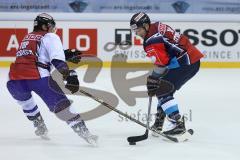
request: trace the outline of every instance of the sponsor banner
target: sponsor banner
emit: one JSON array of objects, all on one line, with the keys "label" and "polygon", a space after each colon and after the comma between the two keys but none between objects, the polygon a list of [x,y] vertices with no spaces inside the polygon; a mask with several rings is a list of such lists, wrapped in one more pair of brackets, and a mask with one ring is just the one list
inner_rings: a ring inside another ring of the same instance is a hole
[{"label": "sponsor banner", "polygon": [[[240,29],[238,23],[229,23],[207,22],[168,22],[167,24],[171,26],[182,33],[188,36],[190,40],[205,56],[202,61],[211,62],[240,62],[240,53],[239,49],[240,41],[239,42],[240,34]],[[121,22],[123,23],[115,23],[109,28],[107,32],[107,36],[101,41],[102,47],[100,47],[100,53],[104,53],[106,54],[101,54],[101,58],[108,61],[112,59],[108,59],[114,55],[121,53],[127,55],[129,60],[140,61],[146,61],[145,53],[142,48],[142,40],[131,32],[131,31],[128,27],[128,23]],[[109,35],[113,33],[115,35]],[[103,27],[107,27],[107,25]]]},{"label": "sponsor banner", "polygon": [[78,50],[82,51],[84,54],[89,55],[97,56],[97,43],[98,45],[97,36],[97,29],[89,29],[69,28],[69,48],[76,48]]},{"label": "sponsor banner", "polygon": [[197,22],[193,23],[189,22],[186,23],[180,22],[176,23],[168,23],[177,30],[184,34],[188,36],[192,43],[198,47],[205,56],[203,60],[203,61],[212,62],[240,62],[240,52],[238,48],[240,44],[240,28],[238,24],[239,23],[229,23],[207,22]]},{"label": "sponsor banner", "polygon": [[120,0],[116,3],[115,1],[109,0],[56,0],[49,1],[41,0],[10,0],[1,0],[0,5],[0,12],[67,12],[104,13],[132,13],[142,11],[150,13],[203,13],[201,14],[210,13],[231,13],[236,14],[240,13],[240,4],[239,0],[218,0],[214,1],[210,0],[203,0],[199,1],[193,0],[150,0]]},{"label": "sponsor banner", "polygon": [[[93,56],[97,56],[97,49],[98,51],[97,44],[97,30],[95,27],[91,29],[88,24],[88,23],[80,25],[81,27],[80,26],[79,28],[79,23],[73,22],[72,23],[71,27],[68,27],[70,23],[66,22],[57,22],[59,28],[57,29],[57,33],[63,43],[64,48],[75,48],[81,50],[84,54]],[[1,39],[0,44],[0,61],[4,61],[8,60],[11,61],[15,60],[11,57],[15,57],[16,50],[17,50],[23,38],[27,33],[32,32],[32,28],[33,28],[32,22],[28,21],[1,21],[0,26],[0,35]],[[84,25],[87,27],[83,27]]]},{"label": "sponsor banner", "polygon": [[[146,57],[146,55],[142,47],[142,39],[132,33],[129,27],[129,22],[90,22],[68,21],[57,21],[57,26],[61,28],[57,31],[63,41],[64,48],[75,48],[81,50],[84,54],[96,56],[104,62],[111,62],[113,59],[119,61],[125,60],[133,62],[151,62],[152,60]],[[204,62],[222,62],[233,63],[240,62],[239,40],[240,36],[240,29],[238,23],[198,22],[168,22],[167,24],[189,37],[192,43],[198,47],[205,55],[203,59]],[[13,61],[14,53],[19,46],[20,41],[26,33],[32,31],[32,22],[28,21],[1,21],[0,26],[0,33],[1,37],[0,46],[0,61],[6,61],[9,56],[9,61]]]},{"label": "sponsor banner", "polygon": [[17,49],[19,48],[19,42],[21,42],[21,41],[28,32],[29,31],[25,28],[16,28],[12,29],[8,28],[0,28],[1,41],[0,42],[0,57],[15,57]]}]

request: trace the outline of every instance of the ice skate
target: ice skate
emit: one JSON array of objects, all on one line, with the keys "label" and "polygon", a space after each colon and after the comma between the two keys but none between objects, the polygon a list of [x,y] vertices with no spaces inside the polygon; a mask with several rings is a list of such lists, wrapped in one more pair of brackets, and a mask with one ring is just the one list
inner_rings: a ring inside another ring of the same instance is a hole
[{"label": "ice skate", "polygon": [[170,136],[181,135],[185,133],[186,132],[185,123],[184,116],[182,116],[182,119],[180,115],[179,115],[180,114],[176,115],[174,119],[169,118],[170,122],[172,122],[173,126],[173,128],[169,130],[162,132],[165,134]]},{"label": "ice skate", "polygon": [[33,122],[35,129],[36,127],[35,134],[43,139],[49,140],[48,134],[48,130],[41,115],[39,116],[35,119],[34,118]]},{"label": "ice skate", "polygon": [[98,140],[98,136],[94,135],[91,134],[86,126],[84,121],[82,121],[78,123],[73,126],[72,127],[75,132],[87,142],[92,145],[96,147],[98,145],[97,140]]},{"label": "ice skate", "polygon": [[[154,123],[151,127],[152,130],[157,131],[155,132],[152,132],[152,136],[157,137],[159,137],[159,134],[157,134],[160,132],[162,131],[164,123],[164,120],[166,116],[164,112],[160,110],[158,110],[158,113],[157,111],[155,121]],[[157,132],[159,132],[157,133],[156,132]]]}]

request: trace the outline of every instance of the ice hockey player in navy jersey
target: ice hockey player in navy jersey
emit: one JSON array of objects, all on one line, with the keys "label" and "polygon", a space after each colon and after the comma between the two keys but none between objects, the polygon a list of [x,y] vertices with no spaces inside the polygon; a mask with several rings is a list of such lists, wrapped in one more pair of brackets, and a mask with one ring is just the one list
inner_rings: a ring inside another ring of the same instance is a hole
[{"label": "ice hockey player in navy jersey", "polygon": [[51,112],[55,113],[57,117],[67,122],[68,125],[81,137],[91,144],[96,145],[98,137],[91,134],[78,113],[74,112],[74,109],[71,103],[57,83],[53,79],[50,72],[53,66],[61,73],[62,77],[66,83],[65,87],[73,93],[77,92],[79,88],[79,83],[77,75],[74,70],[69,70],[67,63],[64,61],[71,61],[77,63],[80,61],[80,51],[72,50],[69,49],[64,51],[60,38],[56,33],[55,21],[49,14],[43,13],[37,16],[34,21],[34,27],[33,31],[25,36],[16,54],[16,61],[10,65],[9,80],[7,83],[7,88],[12,96],[22,108],[23,111],[28,119],[33,122],[33,124],[36,129],[35,134],[43,138],[47,137],[48,130],[45,124],[38,107],[33,98],[32,92],[35,92],[46,104]]},{"label": "ice hockey player in navy jersey", "polygon": [[[186,36],[179,33],[174,30],[169,26],[160,22],[151,23],[149,16],[143,12],[140,12],[133,15],[130,21],[130,26],[133,32],[144,39],[143,47],[148,57],[154,57],[155,61],[154,64],[154,68],[151,75],[147,79],[147,87],[149,96],[156,96],[158,99],[158,103],[156,117],[155,122],[151,128],[157,132],[161,132],[163,128],[165,117],[171,122],[173,127],[167,130],[162,133],[169,135],[177,135],[182,134],[186,131],[184,118],[179,112],[178,104],[174,97],[175,90],[178,90],[190,79],[199,71],[200,63],[200,59],[204,56],[195,46],[191,44],[189,40]],[[174,88],[169,94],[165,95],[158,95],[158,91],[162,89],[158,87],[161,80],[165,80],[173,84]],[[158,135],[153,133],[154,137]]]}]

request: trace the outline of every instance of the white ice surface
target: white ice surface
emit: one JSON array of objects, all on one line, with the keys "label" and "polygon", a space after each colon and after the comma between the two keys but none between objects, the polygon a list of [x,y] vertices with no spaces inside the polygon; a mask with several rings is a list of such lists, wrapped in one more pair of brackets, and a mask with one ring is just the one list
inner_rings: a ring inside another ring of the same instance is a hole
[{"label": "white ice surface", "polygon": [[[50,132],[51,141],[45,141],[40,139],[34,135],[32,123],[29,122],[23,114],[21,109],[12,98],[6,89],[6,85],[8,69],[4,68],[0,68],[0,148],[0,160],[84,160],[142,160],[146,159],[177,160],[240,160],[240,141],[239,137],[240,133],[240,69],[201,69],[197,76],[187,83],[176,95],[180,108],[181,112],[188,114],[190,109],[192,112],[192,121],[186,124],[195,130],[195,134],[190,141],[177,144],[165,141],[161,138],[155,138],[151,136],[145,141],[140,142],[135,146],[129,146],[126,140],[127,136],[143,134],[145,129],[136,124],[128,121],[123,121],[116,113],[112,112],[99,118],[86,122],[92,132],[100,136],[100,144],[98,148],[93,148],[88,145],[80,138],[66,125],[49,112],[46,106],[41,99],[34,95],[40,109]],[[81,79],[81,84],[90,87],[109,91],[116,95],[111,82],[109,69],[103,69],[97,79],[95,83],[84,83]],[[141,117],[147,110],[148,98],[139,98],[135,107],[129,107],[120,99],[118,109],[132,113],[137,113],[141,108]],[[84,97],[78,98],[71,96],[80,111],[87,111],[97,104],[93,101]],[[156,111],[156,99],[153,100],[152,113]],[[83,77],[79,75],[79,80]]]}]

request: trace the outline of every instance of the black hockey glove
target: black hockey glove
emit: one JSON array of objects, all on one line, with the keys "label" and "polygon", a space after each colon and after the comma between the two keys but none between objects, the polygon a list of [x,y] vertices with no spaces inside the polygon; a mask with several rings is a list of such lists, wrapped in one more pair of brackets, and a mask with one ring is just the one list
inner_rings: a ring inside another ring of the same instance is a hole
[{"label": "black hockey glove", "polygon": [[78,91],[79,89],[79,82],[77,74],[74,70],[70,70],[69,73],[69,74],[66,78],[67,84],[66,82],[65,88],[69,89],[71,92],[72,93],[74,93]]},{"label": "black hockey glove", "polygon": [[154,77],[150,75],[149,77],[148,75],[147,81],[147,85],[148,95],[152,97],[153,96],[155,96],[160,86],[160,81],[162,81],[158,79],[160,78]]},{"label": "black hockey glove", "polygon": [[174,93],[175,91],[174,85],[170,82],[162,79],[160,79],[151,75],[149,77],[148,75],[147,82],[148,95],[150,96],[154,96],[156,95],[158,97],[166,96],[166,95]]},{"label": "black hockey glove", "polygon": [[80,62],[81,58],[81,56],[79,55],[83,54],[79,51],[75,49],[66,49],[68,50],[64,50],[65,56],[66,61],[68,61],[76,64]]}]

